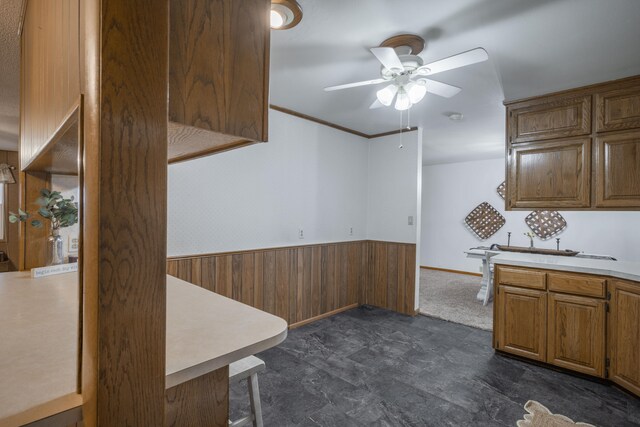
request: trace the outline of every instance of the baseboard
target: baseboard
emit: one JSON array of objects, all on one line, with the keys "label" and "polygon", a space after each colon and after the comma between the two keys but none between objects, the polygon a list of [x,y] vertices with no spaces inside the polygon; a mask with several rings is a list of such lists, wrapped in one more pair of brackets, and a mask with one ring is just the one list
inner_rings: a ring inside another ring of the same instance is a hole
[{"label": "baseboard", "polygon": [[479,277],[483,277],[481,273],[476,273],[458,270],[451,269],[447,269],[435,267],[425,266],[420,266],[421,269],[424,269],[438,271],[453,273],[467,275]]},{"label": "baseboard", "polygon": [[325,313],[321,314],[317,316],[298,322],[289,325],[289,329],[294,329],[308,324],[317,321],[334,315],[348,310],[359,307],[360,304],[356,303]]}]

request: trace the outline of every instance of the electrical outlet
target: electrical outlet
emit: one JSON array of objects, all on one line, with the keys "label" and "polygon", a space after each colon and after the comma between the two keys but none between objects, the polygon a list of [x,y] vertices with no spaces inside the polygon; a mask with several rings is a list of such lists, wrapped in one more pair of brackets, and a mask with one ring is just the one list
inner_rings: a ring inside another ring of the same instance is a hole
[{"label": "electrical outlet", "polygon": [[353,228],[354,227],[350,227],[349,230],[349,235],[352,236],[353,236],[354,233]]},{"label": "electrical outlet", "polygon": [[408,216],[408,225],[414,225],[414,217],[412,216]]},{"label": "electrical outlet", "polygon": [[298,233],[298,238],[300,239],[304,239],[304,230],[301,228],[299,228]]}]

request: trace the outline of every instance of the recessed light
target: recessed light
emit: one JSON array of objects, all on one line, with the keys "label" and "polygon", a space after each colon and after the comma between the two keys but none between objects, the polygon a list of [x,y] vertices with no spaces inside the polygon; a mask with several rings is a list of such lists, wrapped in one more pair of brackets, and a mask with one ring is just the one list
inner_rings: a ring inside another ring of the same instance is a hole
[{"label": "recessed light", "polygon": [[294,0],[272,0],[270,18],[270,25],[272,29],[283,30],[292,28],[300,22],[302,18],[302,9],[298,3]]},{"label": "recessed light", "polygon": [[461,121],[464,117],[462,113],[450,113],[446,116],[448,116],[450,120],[455,121]]}]

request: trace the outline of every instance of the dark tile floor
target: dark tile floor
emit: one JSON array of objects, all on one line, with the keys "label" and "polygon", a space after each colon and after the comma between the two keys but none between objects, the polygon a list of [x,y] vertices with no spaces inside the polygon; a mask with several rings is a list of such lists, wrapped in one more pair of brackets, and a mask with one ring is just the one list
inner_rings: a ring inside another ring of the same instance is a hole
[{"label": "dark tile floor", "polygon": [[[602,427],[640,426],[640,400],[612,386],[534,365],[495,354],[491,347],[491,333],[461,325],[422,316],[411,318],[380,309],[359,308],[292,330],[284,343],[257,356],[265,361],[267,370],[259,376],[265,427],[304,426],[513,426],[525,413],[523,406],[528,399],[537,400],[555,412]],[[231,415],[234,420],[249,406],[245,383],[231,386]]]}]

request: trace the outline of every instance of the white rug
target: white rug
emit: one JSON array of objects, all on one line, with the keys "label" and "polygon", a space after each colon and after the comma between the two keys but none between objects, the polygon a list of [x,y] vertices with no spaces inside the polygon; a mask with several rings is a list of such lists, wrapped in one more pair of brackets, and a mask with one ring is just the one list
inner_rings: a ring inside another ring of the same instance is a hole
[{"label": "white rug", "polygon": [[491,301],[486,307],[476,297],[481,285],[481,277],[437,271],[433,270],[421,269],[420,280],[420,313],[429,316],[486,330],[492,330],[493,324],[493,305]]}]

